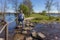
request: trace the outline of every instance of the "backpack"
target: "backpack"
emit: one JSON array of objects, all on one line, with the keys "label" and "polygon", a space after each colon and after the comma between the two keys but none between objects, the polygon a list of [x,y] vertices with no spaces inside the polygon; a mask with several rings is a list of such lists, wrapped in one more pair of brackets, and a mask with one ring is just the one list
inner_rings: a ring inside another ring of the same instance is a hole
[{"label": "backpack", "polygon": [[24,14],[19,14],[18,19],[19,21],[23,21],[24,19]]}]

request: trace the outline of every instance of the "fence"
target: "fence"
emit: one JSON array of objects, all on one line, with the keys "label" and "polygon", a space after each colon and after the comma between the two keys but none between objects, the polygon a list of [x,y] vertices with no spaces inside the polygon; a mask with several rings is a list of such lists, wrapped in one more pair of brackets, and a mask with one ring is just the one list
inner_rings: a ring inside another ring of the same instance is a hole
[{"label": "fence", "polygon": [[[8,23],[7,23],[1,28],[0,33],[1,34],[5,29],[5,40],[8,40],[8,24],[12,23],[14,20],[12,22]],[[16,16],[16,18],[15,21],[17,18]]]},{"label": "fence", "polygon": [[7,25],[9,24],[5,24],[0,31],[0,35],[3,31],[4,29],[5,31],[5,40],[8,40],[8,26]]}]

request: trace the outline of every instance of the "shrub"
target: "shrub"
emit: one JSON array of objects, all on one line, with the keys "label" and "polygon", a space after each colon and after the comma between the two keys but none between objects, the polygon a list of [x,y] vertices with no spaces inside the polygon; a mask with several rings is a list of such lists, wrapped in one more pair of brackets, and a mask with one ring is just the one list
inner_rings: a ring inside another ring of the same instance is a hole
[{"label": "shrub", "polygon": [[46,11],[42,11],[41,15],[46,15]]},{"label": "shrub", "polygon": [[49,20],[53,20],[54,18],[55,17],[51,16],[50,15]]},{"label": "shrub", "polygon": [[56,21],[59,21],[59,18],[57,18]]},{"label": "shrub", "polygon": [[19,13],[21,9],[25,15],[25,16],[29,16],[29,9],[26,5],[22,4],[19,6],[19,11],[18,9]]}]

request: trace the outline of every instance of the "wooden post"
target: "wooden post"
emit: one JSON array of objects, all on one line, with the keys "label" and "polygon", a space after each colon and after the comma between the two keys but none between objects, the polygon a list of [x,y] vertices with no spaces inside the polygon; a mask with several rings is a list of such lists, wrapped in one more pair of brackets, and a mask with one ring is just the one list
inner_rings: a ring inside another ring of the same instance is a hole
[{"label": "wooden post", "polygon": [[17,11],[18,7],[17,9],[18,5],[17,6],[18,2],[17,0],[15,2],[15,9],[17,17],[16,22],[18,25],[18,9]]},{"label": "wooden post", "polygon": [[4,11],[3,16],[3,20],[5,20],[5,17],[4,16],[6,12],[6,8],[7,4],[6,5],[7,1],[8,0],[5,0],[4,3]]},{"label": "wooden post", "polygon": [[8,26],[6,26],[5,29],[5,40],[8,40]]},{"label": "wooden post", "polygon": [[17,21],[16,19],[18,25],[18,12],[17,14]]}]

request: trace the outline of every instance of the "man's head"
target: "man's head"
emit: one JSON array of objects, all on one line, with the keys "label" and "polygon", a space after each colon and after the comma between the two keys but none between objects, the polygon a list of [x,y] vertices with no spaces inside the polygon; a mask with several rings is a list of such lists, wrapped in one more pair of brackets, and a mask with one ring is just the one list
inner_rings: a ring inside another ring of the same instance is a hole
[{"label": "man's head", "polygon": [[22,9],[20,12],[23,13]]}]

